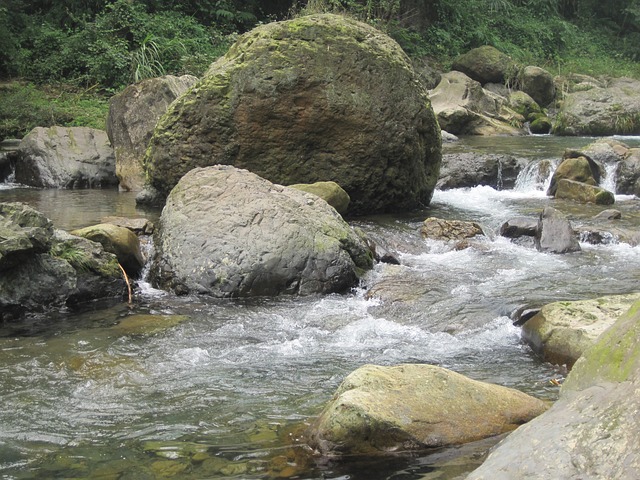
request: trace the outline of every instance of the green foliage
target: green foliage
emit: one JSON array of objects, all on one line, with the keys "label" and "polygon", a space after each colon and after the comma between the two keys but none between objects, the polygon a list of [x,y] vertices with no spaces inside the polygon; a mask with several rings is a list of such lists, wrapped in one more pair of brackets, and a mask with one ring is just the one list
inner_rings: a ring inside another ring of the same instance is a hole
[{"label": "green foliage", "polygon": [[74,91],[66,87],[40,89],[32,84],[24,84],[16,82],[0,84],[0,140],[6,138],[21,138],[36,126],[50,127],[55,125],[70,126],[86,126],[100,129],[104,129],[108,108],[108,99],[85,91]]}]

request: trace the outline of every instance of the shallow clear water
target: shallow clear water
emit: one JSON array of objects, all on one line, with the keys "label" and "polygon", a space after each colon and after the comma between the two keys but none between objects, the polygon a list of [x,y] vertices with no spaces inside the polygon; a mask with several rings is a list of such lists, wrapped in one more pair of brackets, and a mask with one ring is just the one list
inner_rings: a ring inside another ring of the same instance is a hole
[{"label": "shallow clear water", "polygon": [[[137,289],[134,305],[97,305],[91,312],[51,314],[18,324],[0,325],[0,478],[277,478],[293,473],[304,479],[456,478],[473,469],[495,439],[463,447],[380,459],[309,459],[289,440],[299,437],[295,427],[316,415],[346,375],[365,363],[388,365],[409,362],[438,364],[477,379],[514,387],[544,399],[554,399],[558,390],[548,380],[564,376],[564,369],[541,362],[521,343],[519,329],[511,325],[509,314],[522,305],[538,305],[560,299],[578,299],[636,290],[640,275],[640,248],[619,243],[597,246],[582,244],[583,252],[566,255],[544,254],[491,234],[506,220],[520,214],[535,215],[547,204],[567,212],[573,223],[589,225],[600,208],[548,200],[541,191],[526,186],[517,191],[498,191],[485,187],[437,192],[429,209],[405,215],[362,218],[354,222],[398,255],[401,266],[378,265],[351,294],[296,298],[286,297],[237,301],[175,296],[155,290],[142,281]],[[70,229],[97,222],[106,215],[157,217],[158,212],[135,209],[133,196],[112,191],[56,191],[1,188],[0,201],[22,200],[49,215],[57,226]],[[439,242],[424,242],[418,233],[422,221],[429,216],[480,221],[490,236],[459,252]],[[127,320],[149,313],[184,319],[150,334],[126,329]],[[639,199],[622,197],[615,206],[623,212],[622,227],[636,227],[640,222]],[[541,149],[521,139],[518,148],[537,159]],[[545,145],[545,149],[561,152],[564,145]],[[554,142],[550,137],[537,137],[534,142]],[[493,144],[514,140],[494,137]]]}]

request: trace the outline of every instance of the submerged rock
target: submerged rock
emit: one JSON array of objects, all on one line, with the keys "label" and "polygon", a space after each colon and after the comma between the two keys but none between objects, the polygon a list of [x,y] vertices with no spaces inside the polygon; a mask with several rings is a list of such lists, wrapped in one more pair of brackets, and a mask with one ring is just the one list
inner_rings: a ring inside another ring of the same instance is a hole
[{"label": "submerged rock", "polygon": [[19,183],[31,186],[49,188],[105,188],[114,187],[119,183],[115,174],[115,158],[113,150],[109,143],[106,132],[85,127],[58,127],[47,128],[37,127],[21,140],[19,151],[19,157],[15,167],[15,180]]},{"label": "submerged rock", "polygon": [[582,478],[599,479],[635,479],[640,468],[640,451],[637,447],[637,440],[640,433],[640,397],[637,393],[640,388],[640,302],[636,302],[584,352],[569,374],[561,389],[559,400],[546,412],[506,437],[490,455],[483,465],[468,476],[466,480],[508,480],[517,478],[566,480]]},{"label": "submerged rock", "polygon": [[323,200],[314,195],[271,183],[250,172],[226,166],[193,169],[183,177],[169,195],[156,232],[156,253],[151,271],[152,281],[162,288],[169,288],[179,293],[199,293],[222,297],[241,297],[262,295],[327,293],[344,291],[357,283],[359,274],[372,267],[372,255],[365,241]]},{"label": "submerged rock", "polygon": [[548,408],[545,403],[519,391],[496,385],[475,381],[456,373],[436,366],[420,364],[406,364],[393,367],[365,365],[349,375],[338,388],[333,399],[309,428],[307,439],[311,446],[324,454],[380,454],[461,444],[506,432],[544,412]]},{"label": "submerged rock", "polygon": [[195,167],[226,164],[249,170],[272,182],[284,185],[330,181],[338,183],[351,197],[349,213],[359,214],[417,208],[428,204],[433,194],[441,159],[440,130],[424,87],[420,82],[408,58],[397,43],[375,28],[340,15],[321,14],[262,25],[242,36],[221,59],[212,64],[205,76],[191,89],[174,102],[158,123],[145,158],[145,167],[150,185],[165,197],[182,176]]},{"label": "submerged rock", "polygon": [[458,241],[474,237],[479,235],[483,235],[483,231],[480,225],[475,222],[456,220],[446,220],[434,217],[429,217],[424,221],[420,231],[423,238],[427,238],[448,241]]},{"label": "submerged rock", "polygon": [[522,337],[544,360],[571,368],[584,351],[594,343],[597,337],[615,322],[632,304],[640,299],[640,294],[630,294],[603,297],[592,300],[565,302],[556,302],[543,306],[540,312],[526,322],[522,327]]}]

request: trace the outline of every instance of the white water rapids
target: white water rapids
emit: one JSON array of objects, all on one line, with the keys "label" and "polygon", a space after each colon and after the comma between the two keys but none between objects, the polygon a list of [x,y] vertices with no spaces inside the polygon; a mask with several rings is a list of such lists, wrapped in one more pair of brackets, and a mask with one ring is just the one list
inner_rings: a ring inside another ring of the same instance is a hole
[{"label": "white water rapids", "polygon": [[[519,330],[508,317],[517,307],[635,291],[640,279],[640,248],[616,241],[605,245],[582,244],[582,252],[565,255],[544,254],[494,234],[503,222],[517,215],[535,216],[548,204],[566,212],[574,225],[588,225],[602,207],[576,205],[547,198],[538,176],[528,172],[530,180],[522,180],[515,190],[499,191],[486,187],[437,191],[428,210],[400,216],[387,215],[361,219],[355,223],[397,253],[401,266],[379,264],[351,294],[296,298],[284,297],[246,301],[224,301],[164,294],[143,283],[132,310],[123,305],[78,314],[62,313],[19,324],[0,326],[0,478],[154,478],[156,461],[167,459],[189,467],[175,478],[268,478],[263,462],[283,447],[277,433],[318,413],[346,375],[365,363],[392,365],[405,362],[434,363],[475,378],[517,388],[543,398],[554,399],[558,389],[548,380],[564,376],[564,369],[540,362],[521,341]],[[298,479],[347,478],[355,479],[424,478],[428,471],[450,479],[473,468],[473,462],[450,462],[455,450],[447,450],[438,456],[406,456],[379,462],[358,460],[318,463],[301,472]],[[138,215],[128,196],[105,192],[16,191],[7,187],[0,192],[0,201],[22,198],[66,228],[74,228],[108,211],[131,216]],[[419,235],[420,223],[428,216],[481,222],[490,235],[466,250],[455,250],[441,242],[425,241]],[[182,323],[151,334],[131,334],[118,330],[118,323],[133,314],[187,315]],[[179,445],[201,445],[210,457],[245,466],[240,473],[211,475],[203,470],[206,463],[186,462]],[[639,199],[619,196],[615,207],[623,212],[622,226],[633,227],[640,224]]]}]

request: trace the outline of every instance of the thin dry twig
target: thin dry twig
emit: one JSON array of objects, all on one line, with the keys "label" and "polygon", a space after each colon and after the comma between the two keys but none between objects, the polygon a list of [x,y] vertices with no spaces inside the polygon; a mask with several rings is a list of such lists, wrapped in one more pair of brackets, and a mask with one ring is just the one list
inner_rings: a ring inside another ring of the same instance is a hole
[{"label": "thin dry twig", "polygon": [[128,289],[128,304],[132,305],[132,290],[130,282],[128,276],[120,263],[118,263],[118,265],[121,271],[127,285]]}]

